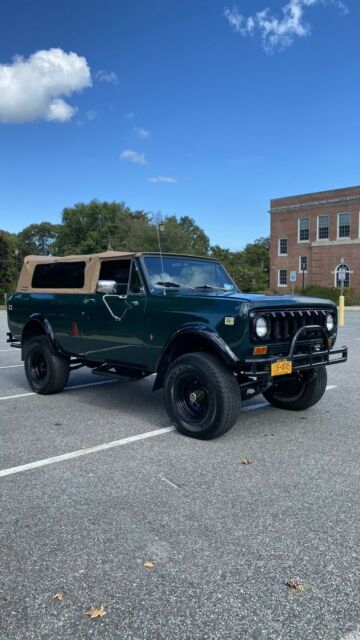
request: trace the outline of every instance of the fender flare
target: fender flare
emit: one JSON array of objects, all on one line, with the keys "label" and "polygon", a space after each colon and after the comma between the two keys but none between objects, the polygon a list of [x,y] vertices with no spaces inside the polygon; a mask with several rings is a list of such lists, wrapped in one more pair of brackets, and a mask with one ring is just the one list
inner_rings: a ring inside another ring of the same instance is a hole
[{"label": "fender flare", "polygon": [[166,370],[173,359],[179,355],[192,352],[198,350],[192,348],[188,350],[183,348],[186,344],[186,339],[189,342],[201,342],[204,347],[209,347],[209,350],[216,355],[228,366],[233,367],[240,363],[237,357],[218,333],[210,328],[206,325],[194,324],[182,328],[175,333],[169,340],[162,351],[155,370],[157,374],[153,387],[153,391],[160,389],[163,385]]},{"label": "fender flare", "polygon": [[50,323],[47,318],[38,313],[33,313],[28,319],[25,324],[22,331],[21,336],[21,344],[22,356],[24,355],[23,352],[26,340],[24,339],[26,334],[26,329],[31,325],[37,325],[43,329],[41,333],[45,334],[48,338],[51,346],[56,353],[62,353],[61,348],[57,344],[55,337],[54,332]]}]

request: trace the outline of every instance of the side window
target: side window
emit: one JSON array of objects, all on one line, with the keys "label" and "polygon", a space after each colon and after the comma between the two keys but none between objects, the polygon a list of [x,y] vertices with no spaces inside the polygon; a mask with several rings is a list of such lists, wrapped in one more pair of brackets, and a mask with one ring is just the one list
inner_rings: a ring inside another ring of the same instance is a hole
[{"label": "side window", "polygon": [[132,264],[130,280],[129,287],[129,293],[136,294],[141,294],[145,293],[141,278],[136,265],[134,261]]},{"label": "side window", "polygon": [[117,284],[117,295],[125,295],[127,294],[130,272],[131,260],[104,260],[101,265],[99,277],[100,280],[114,280]]},{"label": "side window", "polygon": [[45,289],[81,289],[84,285],[85,262],[56,262],[36,265],[34,271],[32,279],[32,288]]}]

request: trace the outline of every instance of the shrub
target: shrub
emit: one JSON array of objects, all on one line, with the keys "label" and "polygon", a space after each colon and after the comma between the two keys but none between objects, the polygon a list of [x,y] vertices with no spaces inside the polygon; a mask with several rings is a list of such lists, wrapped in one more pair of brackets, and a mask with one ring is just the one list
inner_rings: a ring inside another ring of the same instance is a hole
[{"label": "shrub", "polygon": [[[340,287],[326,287],[319,285],[311,284],[306,287],[304,291],[304,295],[313,297],[317,297],[331,300],[338,304],[340,293]],[[354,305],[359,304],[359,300],[355,296],[353,291],[350,287],[348,288],[344,288],[345,305],[350,306]],[[298,295],[302,295],[302,289],[297,288],[295,291]]]}]

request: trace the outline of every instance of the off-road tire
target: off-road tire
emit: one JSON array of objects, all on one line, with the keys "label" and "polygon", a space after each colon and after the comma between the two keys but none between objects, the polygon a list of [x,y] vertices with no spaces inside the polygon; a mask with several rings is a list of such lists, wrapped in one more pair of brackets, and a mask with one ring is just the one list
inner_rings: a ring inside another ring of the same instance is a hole
[{"label": "off-road tire", "polygon": [[62,390],[67,383],[70,369],[68,360],[64,357],[54,352],[46,336],[36,336],[25,343],[24,350],[24,363],[26,376],[30,386],[36,393],[45,395],[56,393]]},{"label": "off-road tire", "polygon": [[[181,433],[199,439],[209,439],[218,437],[231,429],[237,419],[241,404],[240,390],[235,376],[223,363],[211,354],[195,352],[183,355],[172,362],[165,375],[163,390],[164,403],[170,419]],[[189,397],[195,395],[203,394],[202,405],[199,399],[199,412],[193,411],[196,401],[192,404]]]},{"label": "off-road tire", "polygon": [[312,370],[302,372],[285,380],[277,381],[268,389],[263,394],[267,401],[277,408],[298,411],[308,409],[317,403],[325,393],[327,384],[327,373],[325,365]]}]

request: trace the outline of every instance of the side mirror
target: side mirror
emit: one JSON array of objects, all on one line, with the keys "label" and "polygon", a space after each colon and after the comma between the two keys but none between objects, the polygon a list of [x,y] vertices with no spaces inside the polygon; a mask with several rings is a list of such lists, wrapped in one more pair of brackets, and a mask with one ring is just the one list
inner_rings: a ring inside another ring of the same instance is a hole
[{"label": "side mirror", "polygon": [[96,289],[96,293],[107,294],[116,294],[117,292],[117,285],[116,281],[112,280],[99,280],[97,283]]}]

